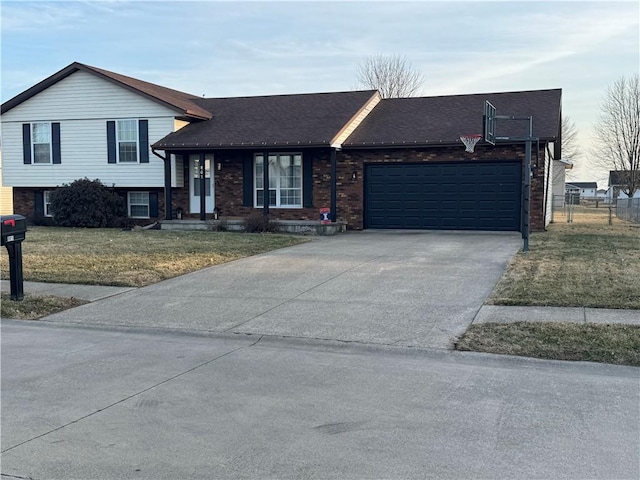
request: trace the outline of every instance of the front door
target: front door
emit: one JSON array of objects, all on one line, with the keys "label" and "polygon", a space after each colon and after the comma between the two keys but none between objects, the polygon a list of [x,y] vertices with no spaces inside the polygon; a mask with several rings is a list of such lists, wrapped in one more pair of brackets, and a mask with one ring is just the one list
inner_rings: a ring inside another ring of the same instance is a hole
[{"label": "front door", "polygon": [[[191,154],[189,158],[190,192],[190,213],[195,214],[200,212],[200,168],[199,164],[200,154]],[[213,154],[205,154],[205,164],[204,169],[205,183],[206,213],[213,214],[214,204],[213,171],[214,159]]]}]

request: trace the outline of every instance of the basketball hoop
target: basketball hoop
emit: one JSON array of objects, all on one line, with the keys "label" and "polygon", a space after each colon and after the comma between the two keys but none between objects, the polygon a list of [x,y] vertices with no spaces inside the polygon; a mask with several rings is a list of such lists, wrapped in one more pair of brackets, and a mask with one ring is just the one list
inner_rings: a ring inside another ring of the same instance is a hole
[{"label": "basketball hoop", "polygon": [[482,135],[478,134],[462,134],[459,138],[463,143],[466,147],[466,152],[473,153],[475,145],[482,139]]}]

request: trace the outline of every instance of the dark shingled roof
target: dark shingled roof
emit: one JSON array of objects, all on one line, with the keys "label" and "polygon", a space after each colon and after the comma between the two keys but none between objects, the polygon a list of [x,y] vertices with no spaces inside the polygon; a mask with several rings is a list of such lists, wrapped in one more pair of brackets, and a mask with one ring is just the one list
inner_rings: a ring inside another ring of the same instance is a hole
[{"label": "dark shingled roof", "polygon": [[567,185],[571,185],[578,188],[590,188],[597,189],[597,182],[568,182]]},{"label": "dark shingled roof", "polygon": [[2,104],[0,112],[5,113],[25,101],[65,78],[78,71],[83,71],[98,76],[137,93],[147,97],[172,109],[184,116],[195,119],[206,119],[211,118],[211,113],[194,102],[200,97],[164,87],[123,75],[80,63],[75,62]]},{"label": "dark shingled roof", "polygon": [[226,98],[201,98],[196,101],[200,106],[213,113],[213,118],[203,122],[194,122],[156,142],[152,148],[172,150],[195,148],[247,148],[263,146],[328,146],[338,133],[371,98],[377,94],[376,90],[361,91]]},{"label": "dark shingled roof", "polygon": [[[459,135],[464,134],[481,134],[483,127],[484,101],[488,99],[496,108],[496,115],[525,116],[533,116],[533,136],[545,140],[552,141],[558,137],[560,126],[561,102],[561,89],[428,97],[419,97],[382,100],[355,131],[349,137],[343,144],[343,147],[382,146],[414,146],[460,144]],[[514,121],[498,120],[496,127],[496,136],[524,137],[528,131],[528,121]]]}]

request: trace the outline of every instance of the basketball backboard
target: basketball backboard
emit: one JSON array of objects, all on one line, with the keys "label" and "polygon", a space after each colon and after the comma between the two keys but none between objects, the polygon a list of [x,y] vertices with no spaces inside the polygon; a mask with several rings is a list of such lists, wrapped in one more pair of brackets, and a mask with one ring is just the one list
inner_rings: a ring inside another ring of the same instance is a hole
[{"label": "basketball backboard", "polygon": [[484,109],[483,124],[483,133],[484,141],[492,145],[495,145],[495,134],[496,114],[496,110],[495,106],[488,101],[485,101]]}]

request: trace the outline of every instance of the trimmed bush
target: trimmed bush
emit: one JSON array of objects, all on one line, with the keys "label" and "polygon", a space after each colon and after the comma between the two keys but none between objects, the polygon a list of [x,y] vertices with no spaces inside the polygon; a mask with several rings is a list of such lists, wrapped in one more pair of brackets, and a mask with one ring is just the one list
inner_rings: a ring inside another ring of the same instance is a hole
[{"label": "trimmed bush", "polygon": [[122,218],[127,216],[126,203],[124,199],[114,191],[101,183],[99,179],[93,180],[86,178],[76,180],[70,184],[66,184],[51,193],[51,210],[55,224],[64,227],[86,227],[93,228],[120,227]]},{"label": "trimmed bush", "polygon": [[248,233],[254,233],[273,232],[277,231],[276,225],[267,217],[266,217],[261,213],[255,212],[250,215],[244,219],[244,231]]}]

